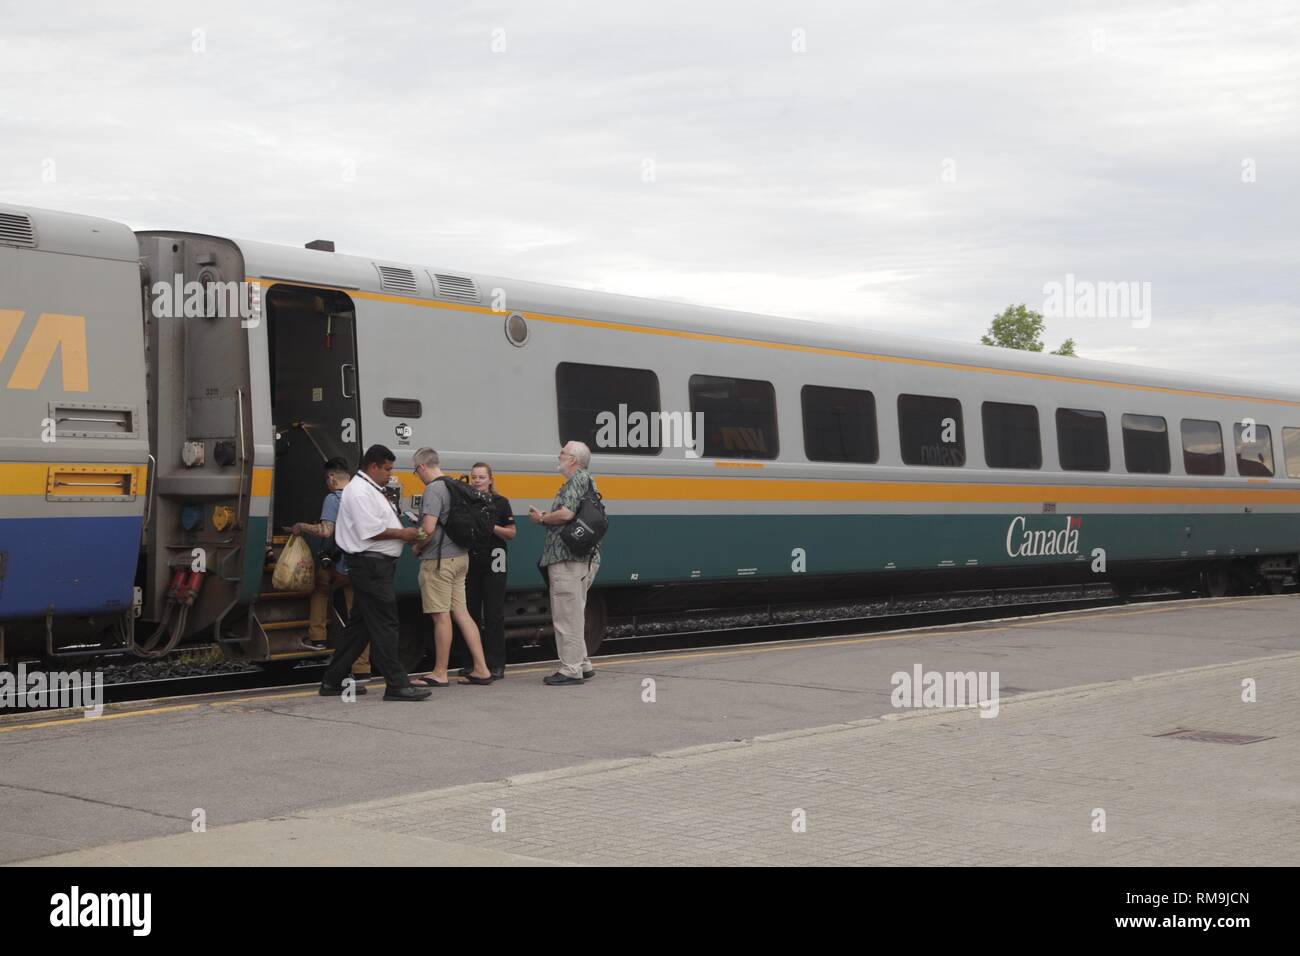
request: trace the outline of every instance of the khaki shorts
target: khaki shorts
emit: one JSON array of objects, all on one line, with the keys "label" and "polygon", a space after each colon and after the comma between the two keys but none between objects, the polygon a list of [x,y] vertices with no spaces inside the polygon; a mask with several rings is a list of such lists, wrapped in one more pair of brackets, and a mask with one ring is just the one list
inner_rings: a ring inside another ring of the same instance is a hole
[{"label": "khaki shorts", "polygon": [[468,555],[430,560],[422,560],[418,578],[424,614],[467,609],[465,583],[469,565]]}]

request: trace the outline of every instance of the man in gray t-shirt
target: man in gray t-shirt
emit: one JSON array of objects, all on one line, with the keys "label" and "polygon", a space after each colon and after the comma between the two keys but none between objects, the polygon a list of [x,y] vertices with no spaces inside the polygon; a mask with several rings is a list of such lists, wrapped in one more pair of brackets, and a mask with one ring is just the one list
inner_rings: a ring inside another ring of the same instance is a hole
[{"label": "man in gray t-shirt", "polygon": [[434,561],[467,555],[466,549],[457,544],[445,535],[445,523],[450,509],[451,493],[440,475],[425,486],[422,500],[421,517],[431,516],[437,521],[437,526],[419,554],[422,561]]},{"label": "man in gray t-shirt", "polygon": [[447,672],[453,635],[452,620],[459,629],[471,654],[474,668],[465,676],[470,683],[491,684],[491,673],[485,662],[478,627],[468,610],[465,588],[470,559],[466,550],[445,535],[445,526],[452,499],[439,464],[439,456],[433,449],[421,448],[414,455],[416,475],[426,483],[421,506],[421,528],[428,536],[417,552],[421,560],[419,581],[423,610],[433,617],[435,652],[435,666],[424,683],[438,687],[448,683]]}]

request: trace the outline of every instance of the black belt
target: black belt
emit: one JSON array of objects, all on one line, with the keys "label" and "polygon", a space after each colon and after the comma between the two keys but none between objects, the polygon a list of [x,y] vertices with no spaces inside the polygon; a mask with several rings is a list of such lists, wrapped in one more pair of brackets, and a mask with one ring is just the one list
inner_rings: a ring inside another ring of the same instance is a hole
[{"label": "black belt", "polygon": [[399,557],[376,551],[365,551],[357,553],[347,553],[349,558],[358,558],[362,557],[379,558],[388,561],[396,562]]}]

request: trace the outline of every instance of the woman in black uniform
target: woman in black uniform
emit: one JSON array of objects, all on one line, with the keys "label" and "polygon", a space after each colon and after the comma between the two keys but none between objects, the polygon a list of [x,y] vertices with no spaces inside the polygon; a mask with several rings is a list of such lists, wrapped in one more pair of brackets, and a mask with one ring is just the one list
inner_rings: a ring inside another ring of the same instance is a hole
[{"label": "woman in black uniform", "polygon": [[510,501],[495,491],[492,469],[488,464],[480,462],[472,467],[469,478],[470,485],[477,490],[491,495],[497,514],[497,521],[493,531],[495,539],[488,548],[470,554],[470,562],[466,582],[466,598],[469,610],[480,629],[486,663],[494,679],[503,679],[505,671],[504,607],[507,573],[506,568],[507,543],[515,537],[517,532]]}]

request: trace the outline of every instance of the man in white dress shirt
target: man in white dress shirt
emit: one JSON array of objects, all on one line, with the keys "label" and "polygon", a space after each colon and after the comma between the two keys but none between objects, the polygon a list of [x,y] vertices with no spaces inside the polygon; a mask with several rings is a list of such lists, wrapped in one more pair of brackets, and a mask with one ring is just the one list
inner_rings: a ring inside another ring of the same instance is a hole
[{"label": "man in white dress shirt", "polygon": [[[374,445],[366,451],[359,474],[344,487],[334,531],[336,544],[348,555],[347,561],[354,593],[354,605],[340,644],[322,678],[321,696],[336,696],[342,694],[352,666],[369,642],[372,659],[384,674],[387,686],[384,699],[416,701],[428,698],[432,691],[412,686],[398,655],[399,623],[393,576],[405,543],[415,542],[420,534],[416,528],[403,527],[396,509],[384,492],[392,473],[395,456],[386,446]],[[358,695],[366,692],[363,684],[354,685]]]}]

